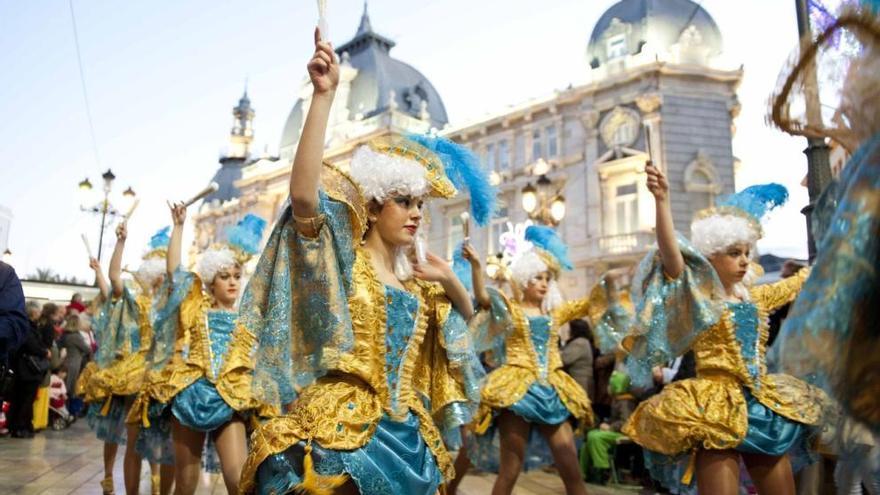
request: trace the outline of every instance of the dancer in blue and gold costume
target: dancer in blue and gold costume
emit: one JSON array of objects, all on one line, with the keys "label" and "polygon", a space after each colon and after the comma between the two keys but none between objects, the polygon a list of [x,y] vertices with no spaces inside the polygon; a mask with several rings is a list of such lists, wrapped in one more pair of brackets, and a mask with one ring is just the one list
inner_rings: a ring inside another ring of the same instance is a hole
[{"label": "dancer in blue and gold costume", "polygon": [[[845,5],[827,29],[795,59],[796,65],[785,68],[780,80],[784,82],[774,100],[772,119],[779,127],[788,133],[823,139],[830,138],[842,146],[852,157],[820,197],[812,214],[817,253],[813,269],[782,328],[772,354],[781,369],[823,388],[834,398],[840,413],[825,430],[836,433],[828,443],[838,458],[835,476],[839,493],[861,493],[861,483],[870,489],[880,486],[880,357],[880,203],[880,111],[877,90],[880,84],[880,1],[862,1]],[[832,103],[824,95],[838,95],[837,110],[820,117],[834,116],[829,120],[818,118],[809,119],[797,112],[804,93],[816,83],[810,73],[811,61],[823,68],[833,62],[835,77],[819,79],[824,104]]]},{"label": "dancer in blue and gold costume", "polygon": [[[153,304],[164,280],[165,253],[167,248],[169,227],[163,228],[152,237],[147,252],[134,276],[140,287],[140,291],[133,291],[122,282],[122,257],[127,236],[127,222],[122,222],[116,229],[117,243],[110,261],[109,274],[113,299],[119,300],[119,315],[114,321],[119,321],[119,336],[127,336],[116,352],[121,357],[110,366],[95,374],[95,379],[112,391],[113,395],[124,399],[126,411],[130,409],[137,395],[143,387],[146,370],[146,357],[153,341]],[[127,428],[127,437],[123,468],[126,493],[137,493],[140,482],[141,465],[143,456],[137,447],[141,429],[137,423],[128,423]],[[152,493],[164,495],[169,494],[173,481],[173,462],[169,459],[152,459],[147,455],[151,470]],[[163,466],[160,474],[159,461]]]},{"label": "dancer in blue and gold costume", "polygon": [[84,368],[77,381],[76,388],[88,406],[87,419],[89,426],[95,431],[97,438],[103,442],[104,477],[100,482],[103,495],[111,495],[115,493],[112,473],[119,444],[125,444],[124,425],[121,420],[123,410],[119,410],[120,415],[100,415],[101,409],[111,395],[110,389],[100,385],[93,379],[97,372],[111,365],[115,358],[115,334],[107,323],[114,304],[111,300],[110,286],[97,260],[93,257],[90,261],[90,267],[94,270],[99,293],[92,303],[92,327],[97,345],[94,357]]},{"label": "dancer in blue and gold costume", "polygon": [[234,350],[251,345],[241,339],[236,308],[243,266],[252,255],[259,251],[265,220],[249,214],[227,233],[228,242],[209,248],[199,259],[195,274],[180,269],[182,234],[186,211],[184,204],[171,205],[173,227],[167,254],[167,292],[154,320],[157,335],[144,389],[131,416],[145,418],[144,425],[170,419],[174,445],[175,493],[193,494],[197,486],[203,450],[207,434],[216,448],[225,485],[230,494],[237,492],[239,478],[247,453],[245,419],[272,414],[272,406],[259,401],[252,393],[248,378],[253,370],[233,366],[237,361],[234,356],[243,351]]},{"label": "dancer in blue and gold costume", "polygon": [[293,368],[290,374],[300,392],[286,414],[262,424],[251,437],[252,450],[242,476],[243,493],[359,493],[363,495],[432,494],[453,475],[452,461],[443,443],[442,432],[456,430],[471,419],[478,397],[482,369],[471,345],[465,319],[474,313],[470,298],[445,261],[422,250],[417,238],[423,218],[422,205],[427,198],[451,198],[457,193],[456,179],[467,185],[472,195],[491,189],[473,154],[447,140],[417,136],[380,138],[356,149],[347,173],[322,161],[326,127],[340,73],[334,51],[315,31],[315,52],[307,67],[314,91],[291,172],[291,207],[285,210],[273,231],[242,302],[242,321],[257,341],[267,334],[287,335]]},{"label": "dancer in blue and gold costume", "polygon": [[719,201],[719,206],[699,212],[691,227],[691,243],[675,233],[669,201],[669,188],[665,175],[648,162],[648,187],[656,199],[658,248],[647,255],[638,268],[631,286],[636,310],[631,332],[622,343],[629,352],[629,371],[636,386],[650,382],[650,369],[691,349],[695,353],[697,377],[669,384],[660,393],[640,404],[621,431],[649,451],[646,456],[653,476],[677,493],[688,489],[695,468],[699,492],[723,495],[738,493],[740,456],[761,494],[794,494],[794,480],[787,452],[803,441],[808,426],[819,422],[824,393],[791,376],[766,373],[767,314],[795,298],[809,270],[774,284],[750,286],[748,282],[756,276],[750,261],[761,232],[760,219],[771,209],[787,200],[787,190],[778,184],[753,186]]},{"label": "dancer in blue and gold costume", "polygon": [[[483,284],[474,282],[476,297],[484,312],[471,322],[480,349],[493,350],[494,358],[500,366],[489,373],[481,393],[481,405],[475,428],[476,440],[482,449],[492,445],[494,436],[500,433],[500,464],[493,494],[507,494],[511,492],[524,465],[530,434],[539,433],[549,446],[554,462],[560,473],[568,494],[586,494],[580,473],[572,428],[568,420],[571,416],[589,427],[593,421],[590,401],[583,387],[562,370],[558,329],[572,320],[589,316],[591,308],[589,298],[564,302],[556,281],[561,271],[572,269],[566,247],[552,228],[540,226],[529,226],[525,232],[525,240],[534,246],[518,254],[510,265],[511,283],[515,296],[511,298],[495,288],[480,290]],[[541,444],[539,437],[534,437],[528,454],[533,454]],[[476,255],[472,249],[464,252],[469,259]],[[474,462],[480,466],[484,461],[475,457]],[[474,272],[476,279],[483,276]]]}]

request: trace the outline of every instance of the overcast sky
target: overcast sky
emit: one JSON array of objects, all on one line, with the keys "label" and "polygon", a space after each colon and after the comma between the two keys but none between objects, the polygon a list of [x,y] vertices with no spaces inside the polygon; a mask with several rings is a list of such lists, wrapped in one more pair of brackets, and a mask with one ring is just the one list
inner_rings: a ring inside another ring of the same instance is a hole
[{"label": "overcast sky", "polygon": [[[248,79],[248,91],[255,111],[256,150],[277,152],[281,130],[303,80],[305,64],[311,52],[317,2],[310,0],[215,1],[211,0],[128,2],[73,0],[99,158],[94,153],[81,89],[68,1],[0,1],[0,110],[0,148],[4,156],[0,178],[0,204],[14,211],[9,241],[14,265],[21,275],[30,275],[39,267],[52,267],[56,272],[91,279],[80,234],[86,232],[97,245],[98,219],[80,212],[77,183],[87,176],[96,186],[108,166],[117,176],[116,195],[130,184],[142,200],[129,228],[130,240],[125,262],[135,268],[149,236],[168,221],[165,199],[181,199],[204,187],[215,172],[232,123],[231,111]],[[391,55],[414,66],[430,79],[443,98],[452,124],[472,119],[585,80],[588,69],[585,50],[593,25],[612,0],[405,0],[375,0],[368,6],[374,30],[398,42]],[[781,67],[797,43],[794,2],[787,0],[704,0],[702,4],[720,25],[728,68],[745,67],[745,76],[738,94],[744,109],[738,119],[733,153],[744,163],[736,188],[769,181],[781,182],[791,189],[791,202],[769,222],[760,250],[783,256],[806,256],[805,221],[799,211],[807,202],[806,191],[798,185],[806,170],[805,140],[786,136],[765,124],[767,102]],[[364,5],[359,0],[328,0],[330,38],[337,46],[354,35]],[[112,231],[105,235],[105,250],[112,249]]]}]

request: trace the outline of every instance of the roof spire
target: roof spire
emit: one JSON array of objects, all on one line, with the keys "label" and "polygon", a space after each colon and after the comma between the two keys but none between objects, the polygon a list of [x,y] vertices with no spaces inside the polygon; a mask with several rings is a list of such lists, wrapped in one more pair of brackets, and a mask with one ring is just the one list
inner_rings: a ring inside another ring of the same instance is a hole
[{"label": "roof spire", "polygon": [[364,0],[364,8],[357,34],[358,35],[374,31],[372,29],[371,23],[368,12],[368,1]]}]

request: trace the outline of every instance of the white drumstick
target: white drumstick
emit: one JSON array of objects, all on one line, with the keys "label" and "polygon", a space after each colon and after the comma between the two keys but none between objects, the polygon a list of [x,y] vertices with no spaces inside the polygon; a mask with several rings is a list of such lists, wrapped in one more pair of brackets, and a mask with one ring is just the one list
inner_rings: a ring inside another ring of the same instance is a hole
[{"label": "white drumstick", "polygon": [[81,237],[87,251],[88,255],[90,259],[94,258],[92,250],[85,234],[81,234]]},{"label": "white drumstick", "polygon": [[460,216],[461,222],[462,220],[464,242],[465,244],[469,243],[470,239],[469,231],[470,229],[470,214],[467,212],[463,212]]},{"label": "white drumstick", "polygon": [[215,182],[211,182],[208,186],[193,197],[189,200],[184,203],[184,206],[187,207],[191,205],[201,199],[215,192],[219,189],[219,185]]},{"label": "white drumstick", "polygon": [[135,199],[135,200],[128,212],[124,215],[123,220],[123,222],[127,222],[138,206],[139,204],[139,199]]},{"label": "white drumstick", "polygon": [[318,11],[319,17],[318,22],[318,26],[321,36],[322,41],[327,41],[329,38],[329,27],[327,22],[326,13],[326,0],[317,0],[318,6]]}]

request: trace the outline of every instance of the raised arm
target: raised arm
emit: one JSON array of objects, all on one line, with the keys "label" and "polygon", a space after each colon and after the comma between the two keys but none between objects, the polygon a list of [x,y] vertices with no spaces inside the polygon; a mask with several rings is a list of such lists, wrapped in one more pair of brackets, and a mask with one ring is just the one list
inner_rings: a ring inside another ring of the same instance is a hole
[{"label": "raised arm", "polygon": [[124,221],[117,226],[116,231],[117,241],[111,259],[109,269],[109,276],[113,297],[119,297],[123,294],[122,271],[122,259],[126,238],[127,240],[127,227]]},{"label": "raised arm", "polygon": [[676,237],[669,198],[669,186],[666,176],[649,161],[646,166],[647,180],[647,187],[655,197],[656,213],[656,236],[659,250],[665,273],[672,278],[677,278],[684,269],[684,261]]},{"label": "raised arm", "polygon": [[313,86],[313,95],[300,137],[290,176],[290,195],[294,215],[303,218],[316,217],[318,204],[318,191],[326,130],[331,108],[339,78],[339,69],[335,54],[329,42],[321,40],[320,31],[316,28],[314,37],[315,51],[307,66],[308,74]]},{"label": "raised arm", "polygon": [[462,255],[464,259],[468,260],[471,266],[471,275],[475,300],[480,309],[488,309],[491,303],[489,294],[486,288],[484,275],[483,273],[481,260],[475,249],[468,243],[463,246]]},{"label": "raised arm", "polygon": [[110,288],[108,284],[107,280],[102,271],[99,262],[94,258],[90,258],[90,262],[89,265],[95,273],[96,277],[96,282],[99,289],[99,293],[102,298],[108,299],[110,295]]},{"label": "raised arm", "polygon": [[186,216],[186,207],[180,202],[175,204],[169,204],[173,222],[173,226],[168,247],[166,259],[166,269],[169,280],[173,280],[173,274],[179,266],[181,262],[183,227]]}]

